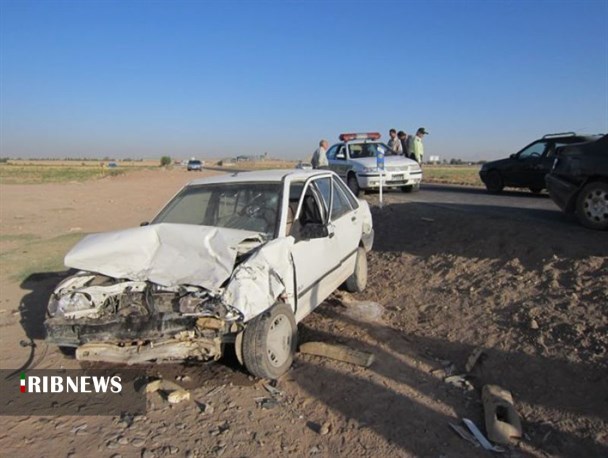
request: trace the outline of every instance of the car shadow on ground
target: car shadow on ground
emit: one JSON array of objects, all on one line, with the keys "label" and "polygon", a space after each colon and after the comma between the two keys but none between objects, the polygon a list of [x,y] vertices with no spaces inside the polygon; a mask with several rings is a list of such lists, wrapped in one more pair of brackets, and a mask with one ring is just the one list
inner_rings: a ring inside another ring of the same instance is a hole
[{"label": "car shadow on ground", "polygon": [[[475,388],[471,393],[447,384],[428,371],[428,365],[441,367],[440,360],[454,361],[458,373],[464,373],[464,363],[474,347],[463,342],[451,342],[439,339],[405,335],[400,331],[384,324],[363,321],[347,316],[335,306],[325,305],[317,310],[326,325],[301,326],[302,340],[338,343],[374,353],[375,361],[367,370],[310,356],[300,357],[291,375],[300,387],[332,409],[383,436],[389,442],[411,455],[441,455],[449,451],[449,456],[471,456],[483,453],[451,432],[447,423],[459,423],[458,418],[470,418],[484,431],[480,389],[486,384],[497,384],[511,391],[523,420],[523,430],[527,437],[522,446],[523,450],[570,456],[608,456],[608,444],[599,441],[597,433],[598,424],[605,424],[608,418],[605,399],[600,399],[608,390],[608,382],[598,368],[516,352],[512,353],[495,348],[485,349],[484,359],[471,373],[469,379]],[[595,419],[595,424],[575,433],[564,431],[561,426],[539,420],[526,420],[557,409],[574,415]],[[573,391],[580,393],[574,404],[570,395]],[[337,331],[344,326],[349,332]]]},{"label": "car shadow on ground", "polygon": [[422,191],[444,192],[451,193],[483,195],[492,195],[498,197],[514,197],[536,199],[550,199],[549,195],[545,192],[538,193],[534,193],[525,188],[508,188],[498,193],[489,193],[485,188],[481,187],[433,183],[424,183],[420,186]]},{"label": "car shadow on ground", "polygon": [[[454,255],[468,258],[506,260],[518,257],[520,261],[532,263],[531,268],[543,267],[543,259],[548,259],[557,254],[579,259],[591,256],[608,256],[608,245],[605,240],[606,232],[590,230],[579,225],[558,211],[510,207],[493,207],[465,204],[434,204],[410,202],[389,204],[383,208],[372,207],[375,233],[374,252],[401,252],[423,257],[438,255]],[[491,218],[493,224],[484,224]]]}]

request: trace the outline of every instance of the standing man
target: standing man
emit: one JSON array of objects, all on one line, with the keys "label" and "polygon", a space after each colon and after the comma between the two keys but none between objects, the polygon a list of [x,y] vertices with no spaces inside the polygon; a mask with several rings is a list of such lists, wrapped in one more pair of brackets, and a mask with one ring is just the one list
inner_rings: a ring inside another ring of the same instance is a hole
[{"label": "standing man", "polygon": [[319,169],[323,168],[324,169],[328,168],[328,162],[326,154],[329,144],[327,140],[323,139],[319,142],[319,146],[313,153],[312,160],[311,162],[314,169]]},{"label": "standing man", "polygon": [[405,157],[409,157],[407,150],[407,139],[408,137],[406,133],[402,131],[399,131],[397,135],[399,140],[401,144],[402,153]]},{"label": "standing man", "polygon": [[397,137],[397,131],[394,129],[390,129],[389,133],[390,139],[388,142],[388,147],[397,154],[397,155],[402,154],[403,150],[402,149],[401,143]]},{"label": "standing man", "polygon": [[417,131],[415,136],[413,140],[413,159],[420,164],[422,163],[424,154],[423,143],[423,136],[428,134],[428,131],[424,130],[426,129],[422,127],[417,130]]}]

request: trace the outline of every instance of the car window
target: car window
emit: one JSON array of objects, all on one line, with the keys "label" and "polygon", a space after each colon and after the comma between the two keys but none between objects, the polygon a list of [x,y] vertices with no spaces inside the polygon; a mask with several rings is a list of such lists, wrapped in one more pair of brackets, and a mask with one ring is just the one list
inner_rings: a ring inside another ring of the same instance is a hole
[{"label": "car window", "polygon": [[350,153],[350,157],[355,159],[359,158],[376,157],[379,148],[382,148],[385,155],[389,155],[393,154],[389,147],[382,143],[356,143],[352,144],[349,144]]},{"label": "car window", "polygon": [[332,220],[336,220],[347,213],[352,210],[349,202],[343,191],[338,187],[334,185],[333,194],[333,200],[331,216]]},{"label": "car window", "polygon": [[334,178],[333,181],[335,186],[340,188],[349,201],[351,208],[355,209],[358,208],[359,204],[357,200],[352,194],[351,192],[347,190],[347,186],[346,185],[341,178]]},{"label": "car window", "polygon": [[521,159],[525,159],[542,156],[545,151],[546,147],[546,142],[536,142],[523,150],[519,153],[518,158]]},{"label": "car window", "polygon": [[226,184],[195,186],[190,186],[181,191],[159,214],[152,223],[170,223],[191,224],[238,229],[260,232],[270,236],[274,234],[278,212],[280,189],[280,184],[274,183],[232,183]]},{"label": "car window", "polygon": [[326,153],[328,159],[335,159],[335,156],[338,150],[338,146],[340,145],[334,145],[327,151],[327,155]]},{"label": "car window", "polygon": [[[331,207],[330,220],[336,220],[352,209],[347,197],[343,194],[345,193],[335,185],[335,181],[329,177],[315,180],[315,184],[323,200],[323,204],[327,210],[330,206],[331,201]],[[334,186],[333,190],[332,190],[332,186]],[[333,200],[332,197],[332,193],[333,192]]]}]

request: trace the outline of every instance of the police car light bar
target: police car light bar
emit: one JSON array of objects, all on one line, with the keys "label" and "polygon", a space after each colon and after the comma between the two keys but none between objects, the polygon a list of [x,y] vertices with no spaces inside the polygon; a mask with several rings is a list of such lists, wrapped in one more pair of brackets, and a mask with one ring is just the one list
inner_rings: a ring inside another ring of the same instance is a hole
[{"label": "police car light bar", "polygon": [[369,132],[367,133],[344,133],[339,136],[340,140],[345,142],[357,139],[358,140],[378,140],[381,136],[381,134],[377,132]]}]

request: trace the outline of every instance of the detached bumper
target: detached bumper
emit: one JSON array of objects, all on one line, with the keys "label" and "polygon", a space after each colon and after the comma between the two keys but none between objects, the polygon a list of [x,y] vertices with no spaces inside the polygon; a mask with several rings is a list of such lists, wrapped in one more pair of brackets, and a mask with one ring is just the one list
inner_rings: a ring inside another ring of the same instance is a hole
[{"label": "detached bumper", "polygon": [[551,198],[564,212],[569,213],[573,211],[575,205],[576,197],[580,188],[580,185],[569,182],[552,174],[547,174],[545,180],[547,189]]}]

